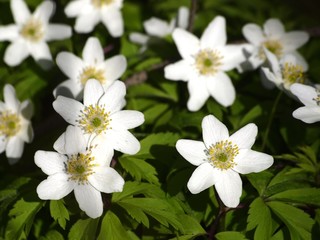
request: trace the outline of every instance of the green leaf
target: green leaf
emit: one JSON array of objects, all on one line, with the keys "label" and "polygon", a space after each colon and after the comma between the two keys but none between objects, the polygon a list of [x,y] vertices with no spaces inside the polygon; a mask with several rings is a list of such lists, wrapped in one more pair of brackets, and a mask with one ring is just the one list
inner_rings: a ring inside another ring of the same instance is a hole
[{"label": "green leaf", "polygon": [[164,104],[158,103],[159,104],[155,105],[148,109],[144,111],[145,121],[146,124],[153,124],[157,119],[158,118],[162,115],[163,115],[165,111],[169,109],[169,105],[168,104]]},{"label": "green leaf", "polygon": [[55,230],[50,230],[45,236],[40,238],[39,240],[64,240],[64,238],[62,234]]},{"label": "green leaf", "polygon": [[68,239],[71,240],[87,240],[96,239],[96,237],[97,233],[96,233],[99,222],[99,218],[95,219],[93,219],[87,218],[89,219],[81,219],[79,220],[72,226],[68,235]]},{"label": "green leaf", "polygon": [[224,232],[220,232],[215,235],[215,238],[218,240],[246,240],[245,236],[242,233],[233,231],[226,231]]},{"label": "green leaf", "polygon": [[50,203],[50,213],[52,217],[53,217],[56,222],[57,220],[59,224],[64,230],[66,225],[66,220],[69,220],[69,213],[64,204],[64,202],[61,198],[61,200],[51,200]]},{"label": "green leaf", "polygon": [[314,220],[310,218],[310,216],[303,211],[290,205],[284,203],[272,201],[267,203],[270,208],[275,215],[280,218],[282,222],[286,225],[290,233],[291,239],[292,240],[307,240],[311,239],[311,230],[313,223],[314,225]]},{"label": "green leaf", "polygon": [[106,240],[104,239],[111,240],[130,239],[130,236],[125,229],[119,219],[114,213],[109,210],[105,215],[102,221],[101,226],[101,230],[98,237],[98,240]]},{"label": "green leaf", "polygon": [[262,171],[264,172],[248,174],[246,176],[249,181],[258,192],[260,196],[262,196],[268,184],[273,176],[273,174],[267,171]]},{"label": "green leaf", "polygon": [[254,120],[261,115],[262,115],[262,107],[259,105],[257,105],[254,107],[248,112],[245,115],[241,120],[239,125],[242,126],[243,126],[248,123],[253,122],[253,120]]},{"label": "green leaf", "polygon": [[[198,236],[204,234],[206,234],[206,232],[202,227],[198,221],[194,218],[185,214],[179,214],[178,216],[179,220],[182,225],[182,233],[188,235],[189,237],[192,236]],[[180,238],[181,237],[177,238],[180,239]]]},{"label": "green leaf", "polygon": [[25,201],[23,197],[21,199],[17,201],[11,210],[10,209],[9,215],[11,218],[8,223],[8,225],[6,231],[6,239],[17,239],[23,234],[28,235],[33,223],[34,218],[36,214],[43,206],[44,202],[40,201],[36,201],[30,202]]},{"label": "green leaf", "polygon": [[286,202],[296,203],[309,204],[313,205],[320,206],[320,189],[314,188],[302,188],[300,189],[293,189],[281,192],[273,195],[274,196],[269,197],[270,200],[280,200]]},{"label": "green leaf", "polygon": [[255,228],[256,228],[254,236],[254,239],[259,240],[269,240],[272,234],[272,221],[271,214],[269,209],[264,202],[262,198],[258,197],[253,201],[250,205],[248,220],[247,230],[251,230]]}]

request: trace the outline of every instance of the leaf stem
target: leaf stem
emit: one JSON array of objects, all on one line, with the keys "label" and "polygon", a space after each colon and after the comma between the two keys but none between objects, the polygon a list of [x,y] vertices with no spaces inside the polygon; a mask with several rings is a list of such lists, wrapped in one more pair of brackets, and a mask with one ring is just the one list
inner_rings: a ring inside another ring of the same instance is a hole
[{"label": "leaf stem", "polygon": [[188,24],[187,31],[192,32],[195,16],[197,9],[197,0],[191,0],[190,15],[189,14]]}]

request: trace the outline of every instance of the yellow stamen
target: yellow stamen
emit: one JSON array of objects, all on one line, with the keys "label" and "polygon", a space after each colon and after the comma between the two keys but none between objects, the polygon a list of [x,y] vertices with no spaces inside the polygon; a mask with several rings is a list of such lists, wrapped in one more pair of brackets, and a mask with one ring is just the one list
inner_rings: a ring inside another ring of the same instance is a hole
[{"label": "yellow stamen", "polygon": [[95,79],[101,83],[102,84],[104,83],[106,79],[105,80],[104,71],[95,67],[91,66],[88,67],[84,68],[82,72],[79,77],[80,83],[83,85],[85,85],[88,80],[91,79]]},{"label": "yellow stamen", "polygon": [[205,49],[200,51],[199,51],[197,55],[195,57],[195,65],[197,69],[201,75],[214,75],[219,69],[219,68],[222,64],[221,60],[223,59],[219,51],[207,49]]},{"label": "yellow stamen", "polygon": [[262,45],[264,46],[259,49],[259,54],[258,54],[260,58],[264,60],[266,58],[265,55],[263,48],[264,47],[270,51],[272,53],[279,59],[280,59],[283,54],[283,47],[280,41],[276,40],[266,40]]},{"label": "yellow stamen", "polygon": [[294,65],[290,63],[286,62],[282,68],[282,73],[285,87],[288,88],[294,83],[305,83],[306,79],[306,74],[305,74],[302,66],[298,65]]},{"label": "yellow stamen", "polygon": [[105,5],[109,5],[113,3],[115,1],[113,0],[91,0],[92,5],[97,8],[101,8]]},{"label": "yellow stamen", "polygon": [[21,36],[22,36],[26,39],[32,42],[38,42],[43,39],[44,35],[44,31],[42,22],[38,19],[32,18],[30,18],[23,26],[20,31]]},{"label": "yellow stamen", "polygon": [[4,135],[7,137],[15,136],[17,134],[21,127],[20,120],[19,116],[17,114],[13,114],[8,111],[7,111],[0,113],[0,135]]}]

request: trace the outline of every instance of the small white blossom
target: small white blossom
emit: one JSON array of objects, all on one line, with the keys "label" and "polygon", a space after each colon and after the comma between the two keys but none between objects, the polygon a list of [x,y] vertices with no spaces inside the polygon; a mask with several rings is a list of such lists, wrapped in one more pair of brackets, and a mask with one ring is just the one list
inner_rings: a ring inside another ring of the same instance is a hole
[{"label": "small white blossom", "polygon": [[69,79],[61,83],[54,91],[54,95],[67,95],[77,99],[82,99],[84,86],[89,79],[96,79],[102,84],[105,90],[124,73],[127,65],[126,58],[122,55],[117,55],[105,60],[104,57],[104,51],[98,39],[94,37],[90,37],[85,44],[82,54],[83,60],[72,53],[68,52],[62,52],[57,55],[56,61],[58,66]]},{"label": "small white blossom", "polygon": [[296,83],[291,85],[290,89],[293,94],[298,97],[298,98],[305,106],[297,109],[292,113],[293,117],[302,121],[306,123],[312,123],[320,121],[320,94],[319,90],[311,86],[306,85],[298,83]]},{"label": "small white blossom", "polygon": [[121,10],[123,4],[123,0],[76,0],[69,2],[65,9],[65,13],[68,17],[72,18],[76,17],[75,31],[79,33],[87,33],[92,32],[96,25],[100,22],[102,22],[108,30],[112,37],[119,37],[123,35],[124,27],[123,19],[122,15]]},{"label": "small white blossom", "polygon": [[80,208],[91,218],[96,218],[102,215],[103,211],[103,205],[101,192],[107,193],[118,192],[122,191],[124,183],[123,179],[110,165],[113,156],[113,152],[101,145],[88,145],[88,139],[79,128],[69,125],[64,136],[64,149],[55,149],[59,152],[45,151],[38,150],[35,154],[35,163],[45,174],[49,175],[48,178],[40,183],[37,188],[37,193],[40,199],[47,200],[57,200],[61,199],[73,191]]},{"label": "small white blossom", "polygon": [[301,31],[294,31],[286,32],[283,25],[279,19],[268,19],[264,24],[262,29],[259,25],[251,23],[245,25],[242,30],[243,34],[247,41],[251,44],[250,48],[246,48],[250,53],[251,56],[247,59],[253,69],[257,68],[265,62],[266,58],[263,48],[267,49],[271,52],[279,59],[280,59],[285,55],[289,53],[293,55],[301,61],[305,61],[304,58],[295,50],[303,45],[308,41],[309,37],[308,33]]},{"label": "small white blossom", "polygon": [[7,48],[5,52],[4,59],[5,63],[11,66],[17,66],[26,58],[30,55],[43,67],[47,67],[52,60],[50,50],[46,42],[53,40],[59,40],[69,38],[72,34],[71,28],[69,26],[61,24],[49,24],[49,20],[54,11],[55,4],[51,1],[43,1],[35,10],[33,14],[31,14],[26,4],[23,0],[11,0],[11,10],[16,24],[12,24],[0,27],[0,41],[10,41],[11,43]]},{"label": "small white blossom", "polygon": [[235,99],[235,89],[229,77],[225,72],[235,68],[240,62],[244,61],[244,56],[242,52],[243,45],[226,45],[227,40],[226,31],[226,22],[224,17],[217,16],[208,26],[202,35],[200,40],[192,34],[180,28],[175,29],[172,35],[175,43],[182,58],[182,60],[165,67],[165,78],[172,80],[180,80],[188,82],[188,88],[190,96],[188,101],[187,106],[190,111],[195,111],[199,110],[211,95],[217,102],[226,107],[232,105]]},{"label": "small white blossom", "polygon": [[31,124],[30,119],[33,113],[33,108],[31,102],[28,100],[23,101],[22,103],[18,100],[16,96],[15,89],[10,84],[6,84],[4,88],[4,102],[0,101],[0,153],[6,151],[6,156],[8,159],[10,164],[14,164],[21,158],[24,148],[24,142],[30,143],[33,138],[33,130]]},{"label": "small white blossom", "polygon": [[189,162],[197,167],[188,182],[187,186],[191,193],[196,194],[214,185],[217,192],[223,203],[228,207],[237,207],[239,203],[242,192],[242,182],[239,173],[244,174],[262,171],[270,167],[273,163],[273,159],[270,155],[251,150],[257,134],[257,129],[256,125],[251,123],[245,126],[230,136],[225,125],[212,115],[208,115],[202,120],[203,141],[185,140],[186,139],[178,140],[176,147],[179,153]]},{"label": "small white blossom", "polygon": [[155,37],[162,38],[167,36],[171,34],[175,28],[179,28],[186,29],[188,25],[189,13],[189,9],[186,7],[180,7],[178,11],[177,17],[169,22],[167,22],[161,19],[154,17],[151,18],[143,22],[144,29],[147,34],[148,35],[136,32],[131,33],[129,36],[130,41],[137,44],[142,45],[142,51],[145,49],[148,43],[151,39],[151,37]]},{"label": "small white blossom", "polygon": [[102,145],[106,148],[114,149],[129,154],[136,154],[140,149],[140,143],[128,130],[136,127],[140,125],[144,122],[144,117],[142,113],[138,111],[128,110],[121,110],[124,105],[126,89],[124,83],[120,81],[117,81],[110,86],[105,92],[99,81],[91,79],[86,84],[84,90],[84,97],[83,104],[73,99],[60,96],[53,102],[53,107],[68,123],[81,128],[84,134],[92,136],[93,144],[97,144]]},{"label": "small white blossom", "polygon": [[308,67],[304,61],[300,61],[300,59],[291,54],[288,54],[282,57],[283,58],[279,61],[275,55],[266,49],[265,50],[265,54],[271,68],[272,69],[262,67],[262,71],[263,71],[267,79],[269,80],[281,89],[289,90],[291,85],[294,83],[306,83],[306,76],[305,72],[307,71]]}]

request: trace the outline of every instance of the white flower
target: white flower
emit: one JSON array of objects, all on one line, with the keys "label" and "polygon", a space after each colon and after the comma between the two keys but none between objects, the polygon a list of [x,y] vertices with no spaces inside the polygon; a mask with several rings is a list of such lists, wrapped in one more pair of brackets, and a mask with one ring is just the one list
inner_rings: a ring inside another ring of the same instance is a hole
[{"label": "white flower", "polygon": [[88,216],[92,218],[96,218],[102,215],[103,209],[102,197],[100,192],[109,193],[122,191],[124,183],[123,179],[113,168],[109,167],[113,154],[101,145],[93,146],[88,145],[88,139],[82,134],[81,129],[69,125],[64,136],[64,151],[53,152],[51,151],[37,151],[34,156],[36,165],[45,173],[50,176],[40,183],[37,188],[37,192],[40,199],[47,200],[57,200],[61,199],[67,195],[73,190],[77,201],[81,210],[85,211]]},{"label": "white flower", "polygon": [[270,19],[265,22],[263,29],[256,24],[250,23],[245,25],[242,30],[244,36],[251,45],[251,55],[248,60],[254,70],[255,69],[265,62],[266,58],[263,49],[264,48],[268,49],[271,52],[279,59],[280,59],[285,55],[289,53],[295,55],[296,58],[301,59],[298,61],[304,61],[304,58],[295,50],[303,45],[308,41],[309,37],[308,33],[301,31],[296,31],[286,32],[282,23],[277,19]]},{"label": "white flower", "polygon": [[98,23],[102,21],[112,37],[119,37],[123,35],[124,28],[123,19],[121,11],[123,0],[74,0],[67,5],[65,9],[65,14],[71,18],[76,17],[75,31],[79,33],[87,33],[92,32],[94,28]]},{"label": "white flower", "polygon": [[22,103],[18,100],[16,96],[15,89],[10,84],[6,84],[4,88],[4,102],[0,101],[0,153],[6,151],[6,155],[8,159],[10,164],[14,164],[19,160],[22,155],[24,148],[24,142],[30,143],[33,138],[33,130],[31,124],[29,120],[33,113],[32,103],[28,100],[23,101]]},{"label": "white flower", "polygon": [[197,167],[193,173],[187,185],[191,193],[196,194],[214,185],[216,190],[224,204],[228,207],[237,207],[239,203],[242,192],[242,181],[238,173],[245,174],[262,171],[270,167],[273,163],[273,158],[269,155],[251,150],[251,148],[254,143],[257,133],[257,129],[256,125],[251,123],[245,126],[230,136],[225,125],[212,115],[208,115],[202,120],[203,141],[185,140],[178,140],[176,147],[179,153],[189,162]]},{"label": "white flower", "polygon": [[294,118],[298,119],[306,123],[313,123],[319,121],[320,121],[320,94],[319,90],[315,88],[310,86],[297,83],[291,85],[290,89],[293,94],[298,97],[298,99],[306,106],[296,109],[292,114]]},{"label": "white flower", "polygon": [[56,61],[58,66],[69,79],[61,83],[54,91],[54,95],[70,95],[74,98],[78,99],[82,99],[83,91],[84,86],[89,79],[96,79],[102,84],[105,90],[124,73],[127,65],[126,58],[122,55],[117,55],[106,60],[104,58],[104,51],[98,39],[94,37],[90,37],[85,44],[82,54],[83,60],[72,53],[68,52],[62,52],[57,55]]},{"label": "white flower", "polygon": [[227,38],[226,33],[226,22],[224,17],[218,16],[211,22],[205,30],[200,40],[192,34],[180,28],[175,29],[173,33],[173,38],[177,46],[179,52],[183,59],[175,63],[165,67],[165,78],[172,80],[180,80],[188,82],[188,88],[190,97],[187,104],[189,111],[197,111],[202,107],[210,95],[223,106],[231,106],[235,99],[235,89],[229,77],[225,72],[234,68],[245,59],[242,53],[242,45],[226,45]]},{"label": "white flower", "polygon": [[73,99],[60,96],[53,102],[53,107],[68,123],[81,128],[85,135],[92,135],[93,142],[102,145],[106,148],[109,148],[129,154],[136,154],[140,149],[140,143],[128,130],[136,127],[140,125],[144,122],[144,117],[141,112],[130,110],[120,110],[124,105],[124,98],[126,91],[124,83],[120,81],[117,81],[108,88],[105,93],[101,84],[97,81],[92,79],[87,82],[84,91],[84,104],[81,103]]},{"label": "white flower", "polygon": [[38,6],[33,14],[31,14],[26,4],[23,0],[11,0],[11,10],[16,24],[12,24],[0,27],[0,41],[10,41],[11,43],[5,51],[4,61],[10,66],[17,66],[26,58],[30,55],[41,65],[44,67],[53,60],[50,51],[50,50],[46,42],[53,40],[59,40],[71,37],[72,32],[70,26],[59,24],[49,24],[49,20],[54,11],[55,4],[51,1],[44,1]]},{"label": "white flower", "polygon": [[266,49],[265,50],[265,54],[269,63],[270,63],[271,69],[263,67],[262,70],[267,78],[269,80],[275,84],[278,88],[289,90],[291,85],[294,83],[306,83],[306,76],[305,72],[307,71],[308,67],[304,61],[300,61],[300,59],[291,54],[288,54],[282,57],[283,58],[279,61],[275,55]]},{"label": "white flower", "polygon": [[143,49],[145,49],[147,45],[151,38],[150,39],[151,36],[156,37],[162,38],[166,36],[171,34],[176,27],[183,28],[181,29],[186,29],[188,25],[189,13],[189,9],[186,7],[180,7],[178,11],[178,14],[176,18],[171,20],[170,22],[167,22],[161,19],[154,17],[151,18],[143,22],[144,29],[147,34],[147,35],[136,32],[131,33],[129,36],[131,42],[139,44],[143,46]]}]

